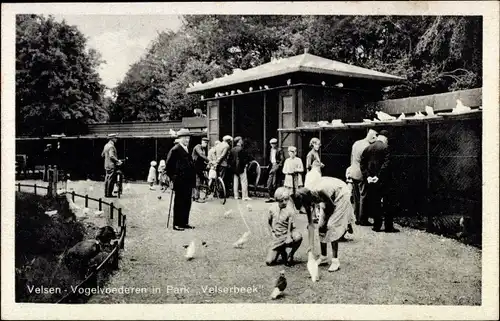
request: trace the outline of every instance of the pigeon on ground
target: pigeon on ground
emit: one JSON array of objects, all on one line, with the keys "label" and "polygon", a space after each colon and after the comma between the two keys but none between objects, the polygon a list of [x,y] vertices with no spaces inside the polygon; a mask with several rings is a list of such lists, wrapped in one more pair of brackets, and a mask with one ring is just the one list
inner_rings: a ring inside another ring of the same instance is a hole
[{"label": "pigeon on ground", "polygon": [[275,286],[271,294],[271,299],[277,299],[283,292],[286,289],[287,285],[287,281],[285,275],[285,271],[283,270],[281,270],[278,278],[275,283]]},{"label": "pigeon on ground", "polygon": [[291,84],[291,79],[288,79],[287,81],[287,85],[290,86]]},{"label": "pigeon on ground", "polygon": [[319,273],[318,260],[314,259],[314,254],[310,250],[308,253],[308,257],[307,268],[311,277],[312,282],[317,282],[319,279]]},{"label": "pigeon on ground", "polygon": [[234,210],[231,209],[227,210],[224,214],[224,218],[228,218],[231,217],[231,216],[233,212],[233,211]]},{"label": "pigeon on ground", "polygon": [[251,231],[248,231],[244,233],[241,238],[236,241],[233,245],[234,248],[242,248],[245,243],[248,242],[249,237],[251,233],[249,232]]},{"label": "pigeon on ground", "polygon": [[325,80],[324,82],[323,80],[321,83],[322,86],[325,86],[326,84]]},{"label": "pigeon on ground", "polygon": [[249,204],[247,204],[246,207],[249,212],[252,212],[253,209],[251,205]]},{"label": "pigeon on ground", "polygon": [[195,250],[195,242],[193,241],[192,240],[189,246],[188,246],[186,251],[185,258],[188,260],[192,260],[194,258]]}]

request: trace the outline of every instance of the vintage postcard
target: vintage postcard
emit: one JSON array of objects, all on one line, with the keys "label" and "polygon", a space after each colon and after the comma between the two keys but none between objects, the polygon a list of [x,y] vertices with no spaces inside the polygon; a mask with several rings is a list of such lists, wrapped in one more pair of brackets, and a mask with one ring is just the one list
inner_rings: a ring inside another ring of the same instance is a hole
[{"label": "vintage postcard", "polygon": [[499,66],[499,2],[355,2],[265,2],[2,4],[2,319],[396,319],[498,320],[498,270]]}]

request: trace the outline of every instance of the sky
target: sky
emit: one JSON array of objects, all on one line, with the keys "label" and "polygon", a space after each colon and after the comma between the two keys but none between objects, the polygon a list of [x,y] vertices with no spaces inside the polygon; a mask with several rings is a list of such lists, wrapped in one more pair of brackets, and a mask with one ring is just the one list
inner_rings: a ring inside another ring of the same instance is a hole
[{"label": "sky", "polygon": [[181,26],[181,16],[175,15],[53,15],[57,20],[62,21],[64,18],[69,25],[76,25],[79,30],[88,38],[88,46],[93,48],[100,52],[106,63],[101,65],[99,72],[103,84],[110,88],[114,87],[123,79],[131,64],[137,61],[145,53],[148,46],[157,36],[158,32],[169,30],[177,31]]}]

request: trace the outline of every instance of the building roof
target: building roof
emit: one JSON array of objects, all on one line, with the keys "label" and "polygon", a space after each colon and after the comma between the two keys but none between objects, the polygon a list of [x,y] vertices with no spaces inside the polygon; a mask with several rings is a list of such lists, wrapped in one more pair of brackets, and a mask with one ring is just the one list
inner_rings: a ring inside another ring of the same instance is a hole
[{"label": "building roof", "polygon": [[300,55],[294,56],[288,58],[275,60],[259,66],[245,70],[236,70],[230,75],[215,79],[211,81],[193,86],[186,90],[187,93],[195,93],[241,83],[298,72],[305,72],[322,74],[326,74],[344,77],[368,79],[378,81],[383,81],[391,83],[399,83],[405,80],[404,78],[377,71],[356,66],[336,61],[313,55],[308,53],[305,53]]}]

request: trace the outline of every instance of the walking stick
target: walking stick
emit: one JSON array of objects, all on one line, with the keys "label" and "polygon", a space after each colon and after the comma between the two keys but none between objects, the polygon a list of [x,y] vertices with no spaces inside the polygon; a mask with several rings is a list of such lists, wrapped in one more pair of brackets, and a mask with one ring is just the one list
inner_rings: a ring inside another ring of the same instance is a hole
[{"label": "walking stick", "polygon": [[169,222],[171,213],[173,197],[174,193],[174,190],[172,186],[171,196],[170,198],[169,209],[167,221],[167,229],[169,226]]}]

